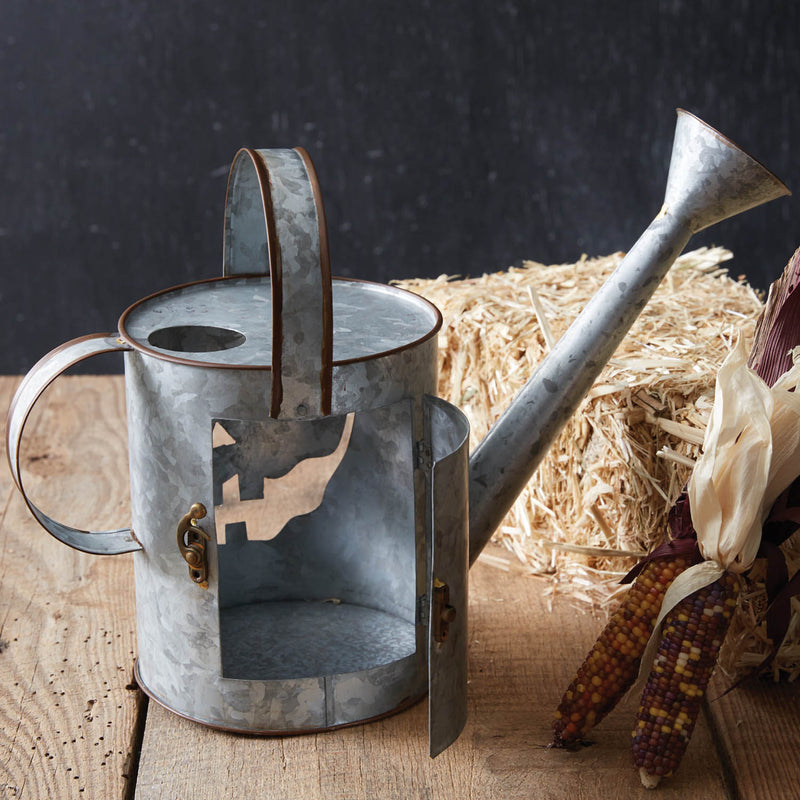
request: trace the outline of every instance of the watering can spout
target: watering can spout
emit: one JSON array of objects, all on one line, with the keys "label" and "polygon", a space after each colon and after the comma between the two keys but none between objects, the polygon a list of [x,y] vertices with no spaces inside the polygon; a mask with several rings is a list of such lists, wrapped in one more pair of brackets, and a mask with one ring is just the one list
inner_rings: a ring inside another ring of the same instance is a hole
[{"label": "watering can spout", "polygon": [[663,207],[608,280],[593,297],[473,453],[469,466],[470,500],[470,565],[474,562],[537,467],[548,448],[573,413],[669,269],[693,234],[729,217],[789,193],[788,189],[776,176],[717,131],[689,113],[678,108],[678,117]]},{"label": "watering can spout", "polygon": [[783,182],[756,160],[744,152],[726,137],[683,109],[678,109],[678,119],[666,187],[663,213],[670,213],[685,219],[694,233],[790,192]]}]

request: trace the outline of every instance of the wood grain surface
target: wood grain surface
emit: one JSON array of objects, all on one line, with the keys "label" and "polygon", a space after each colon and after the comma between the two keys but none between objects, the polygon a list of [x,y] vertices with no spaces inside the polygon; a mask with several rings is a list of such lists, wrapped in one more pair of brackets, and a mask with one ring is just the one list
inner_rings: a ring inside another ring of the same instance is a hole
[{"label": "wood grain surface", "polygon": [[[506,573],[479,562],[471,572],[469,722],[459,741],[433,761],[427,755],[426,702],[379,723],[316,735],[270,739],[221,734],[182,720],[151,703],[142,750],[136,800],[166,800],[178,797],[198,800],[248,797],[314,800],[393,800],[452,798],[475,800],[530,798],[631,798],[648,796],[633,768],[628,749],[634,713],[630,702],[611,716],[597,729],[596,744],[575,753],[548,749],[551,717],[563,690],[602,625],[602,620],[577,612],[566,600],[558,602],[552,615],[546,609],[541,581],[514,572]],[[725,798],[723,769],[706,724],[700,724],[679,775],[659,791],[662,798]],[[163,779],[173,771],[181,774],[181,786]]]},{"label": "wood grain surface", "polygon": [[[68,548],[50,536],[35,522],[4,468],[0,485],[2,533],[0,540],[0,668],[3,690],[0,694],[0,798],[60,799],[73,798],[125,798],[135,772],[137,718],[143,704],[141,693],[131,684],[135,643],[131,556],[93,557]],[[23,459],[26,486],[45,512],[79,526],[114,526],[129,519],[123,385],[121,379],[69,378],[54,383],[32,414],[24,442]],[[0,406],[6,407],[17,380],[0,378]]]},{"label": "wood grain surface", "polygon": [[[797,686],[756,682],[710,703],[707,716],[700,721],[680,771],[653,795],[641,788],[628,752],[635,700],[628,700],[595,729],[595,744],[573,753],[548,749],[551,715],[563,690],[605,621],[559,597],[550,611],[543,597],[544,583],[513,567],[506,573],[484,559],[471,570],[469,719],[461,739],[434,761],[427,754],[427,702],[380,722],[322,734],[279,738],[259,738],[217,732],[179,718],[144,698],[131,681],[135,649],[132,556],[98,557],[74,552],[48,536],[32,519],[4,467],[0,481],[0,799],[188,800],[258,798],[269,800],[392,800],[407,799],[510,800],[517,798],[725,798],[771,800],[796,797],[800,776],[800,693]],[[124,400],[121,378],[69,377],[49,389],[32,417],[23,450],[27,487],[44,510],[72,524],[98,528],[125,524],[129,516]],[[18,379],[0,377],[0,404],[7,404]],[[507,554],[494,548],[490,553],[507,560]],[[725,686],[716,681],[711,698]]]},{"label": "wood grain surface", "polygon": [[761,800],[787,800],[800,797],[800,683],[775,683],[768,680],[761,680],[746,684],[719,698],[727,684],[716,676],[709,691],[710,702],[708,706],[712,726],[731,777],[731,784],[736,787],[735,798],[757,798]]}]

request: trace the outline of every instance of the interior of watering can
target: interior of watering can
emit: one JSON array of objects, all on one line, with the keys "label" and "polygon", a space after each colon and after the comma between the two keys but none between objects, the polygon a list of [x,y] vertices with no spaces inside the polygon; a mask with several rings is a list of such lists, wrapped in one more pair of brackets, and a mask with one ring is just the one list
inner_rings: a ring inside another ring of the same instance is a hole
[{"label": "interior of watering can", "polygon": [[411,402],[404,401],[386,407],[309,421],[214,419],[212,432],[215,520],[218,548],[220,633],[223,677],[252,680],[288,679],[358,672],[403,659],[416,651],[416,552]]}]

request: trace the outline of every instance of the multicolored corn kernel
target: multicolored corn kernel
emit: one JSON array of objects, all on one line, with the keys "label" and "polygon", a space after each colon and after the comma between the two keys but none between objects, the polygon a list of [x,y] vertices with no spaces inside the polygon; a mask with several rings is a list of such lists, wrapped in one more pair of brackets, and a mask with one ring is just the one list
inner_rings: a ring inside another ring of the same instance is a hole
[{"label": "multicolored corn kernel", "polygon": [[632,749],[635,765],[639,768],[642,784],[653,789],[661,778],[671,776],[677,768],[686,749],[699,714],[705,692],[717,661],[717,657],[738,601],[740,579],[732,573],[727,573],[715,582],[686,597],[667,614],[662,625],[662,637],[641,699],[636,725],[632,733]]},{"label": "multicolored corn kernel", "polygon": [[612,616],[567,689],[556,711],[553,724],[553,747],[569,747],[578,743],[617,703],[634,682],[642,655],[661,607],[664,593],[677,575],[692,564],[690,556],[666,556],[647,563],[632,584],[620,606]]}]

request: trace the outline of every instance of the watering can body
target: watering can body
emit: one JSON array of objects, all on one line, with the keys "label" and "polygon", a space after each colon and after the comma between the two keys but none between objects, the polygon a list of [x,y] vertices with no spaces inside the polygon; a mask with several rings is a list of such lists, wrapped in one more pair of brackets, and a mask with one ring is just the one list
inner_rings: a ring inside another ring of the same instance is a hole
[{"label": "watering can body", "polygon": [[7,437],[13,473],[21,489],[20,444],[27,415],[46,386],[69,366],[98,352],[124,352],[132,515],[131,528],[106,532],[78,531],[47,516],[24,494],[34,515],[55,537],[78,549],[107,554],[134,551],[138,650],[137,681],[151,697],[182,716],[225,730],[270,734],[325,730],[377,718],[399,710],[429,694],[431,751],[437,754],[458,736],[466,716],[467,566],[467,421],[458,409],[436,397],[438,310],[426,300],[404,290],[361,281],[331,279],[326,259],[325,228],[312,165],[303,151],[243,151],[234,160],[226,201],[224,277],[169,289],[138,301],[122,314],[117,334],[84,337],[54,350],[25,377],[11,410]]},{"label": "watering can body", "polygon": [[[329,729],[391,714],[428,693],[431,755],[439,753],[460,734],[466,714],[467,571],[691,234],[718,220],[788,192],[779,180],[717,132],[687,113],[680,111],[664,208],[468,461],[468,424],[459,410],[435,396],[439,312],[425,300],[396,288],[331,278],[324,217],[314,170],[303,150],[240,151],[233,163],[226,201],[223,278],[164,291],[136,303],[122,315],[118,333],[76,339],[45,357],[25,378],[10,409],[7,446],[13,475],[38,521],[68,545],[99,554],[135,551],[139,682],[151,696],[177,713],[215,727],[247,732],[280,733]],[[23,491],[19,446],[28,414],[45,387],[67,367],[95,353],[124,350],[132,501],[132,528],[106,532],[78,531],[43,514]]]}]

